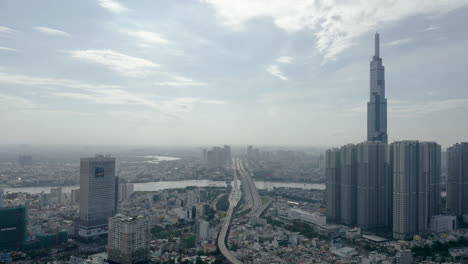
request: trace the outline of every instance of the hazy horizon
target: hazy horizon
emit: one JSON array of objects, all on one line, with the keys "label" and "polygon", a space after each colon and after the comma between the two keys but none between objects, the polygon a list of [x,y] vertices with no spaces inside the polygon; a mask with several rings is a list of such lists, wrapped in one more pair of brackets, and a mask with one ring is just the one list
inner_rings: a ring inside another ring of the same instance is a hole
[{"label": "hazy horizon", "polygon": [[365,1],[352,5],[345,1],[316,1],[312,0],[284,1],[228,1],[222,0],[156,1],[102,0],[68,1],[59,0],[39,1],[0,1],[0,115],[3,122],[0,145],[50,145],[193,146],[228,144],[232,145],[313,146],[321,148],[365,141],[367,128],[366,104],[369,99],[369,63],[373,54],[373,34],[378,31],[381,38],[381,56],[385,67],[389,142],[409,139],[438,142],[445,148],[457,142],[468,141],[468,122],[463,122],[468,109],[468,76],[465,72],[468,67],[468,2],[463,0],[443,1]]}]

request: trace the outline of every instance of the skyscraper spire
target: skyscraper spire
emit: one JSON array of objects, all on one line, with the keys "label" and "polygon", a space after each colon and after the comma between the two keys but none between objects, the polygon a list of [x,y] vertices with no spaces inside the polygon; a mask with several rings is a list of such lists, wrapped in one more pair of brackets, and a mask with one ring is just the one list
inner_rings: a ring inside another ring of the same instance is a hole
[{"label": "skyscraper spire", "polygon": [[380,56],[380,37],[378,31],[375,35],[375,57],[379,58]]}]

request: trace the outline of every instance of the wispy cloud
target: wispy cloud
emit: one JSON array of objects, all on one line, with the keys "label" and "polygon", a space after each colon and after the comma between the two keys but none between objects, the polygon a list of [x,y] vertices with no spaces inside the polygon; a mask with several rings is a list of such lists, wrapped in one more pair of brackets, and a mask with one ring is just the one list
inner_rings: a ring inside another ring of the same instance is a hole
[{"label": "wispy cloud", "polygon": [[7,51],[19,51],[17,49],[6,47],[0,46],[0,50]]},{"label": "wispy cloud", "polygon": [[17,31],[10,28],[4,26],[0,26],[0,33],[13,33]]},{"label": "wispy cloud", "polygon": [[48,28],[50,27],[36,26],[38,27],[34,27],[34,29],[42,33],[54,36],[58,36],[69,37],[70,35],[70,34],[64,31],[58,30],[59,29]]},{"label": "wispy cloud", "polygon": [[111,12],[118,13],[122,13],[128,11],[129,9],[122,5],[122,4],[115,0],[99,0],[99,2],[100,6],[111,11]]},{"label": "wispy cloud", "polygon": [[431,26],[429,26],[422,31],[431,31],[436,30],[440,28],[439,26],[429,25]]},{"label": "wispy cloud", "polygon": [[288,79],[279,68],[277,65],[269,65],[266,70],[268,73],[282,80],[288,80]]},{"label": "wispy cloud", "polygon": [[271,17],[276,26],[288,32],[295,32],[306,29],[313,31],[317,39],[316,45],[318,50],[326,61],[335,59],[341,53],[354,45],[357,38],[375,30],[385,24],[393,23],[411,16],[420,15],[443,14],[461,7],[468,5],[468,0],[455,0],[451,1],[441,0],[391,0],[366,0],[358,1],[352,5],[347,1],[331,0],[327,1],[305,0],[296,0],[293,4],[289,1],[279,0],[203,0],[213,6],[218,16],[224,24],[236,30],[248,21],[257,17]]},{"label": "wispy cloud", "polygon": [[171,42],[165,38],[160,34],[155,32],[145,31],[129,31],[126,33],[131,36],[135,37],[148,44],[168,44]]},{"label": "wispy cloud", "polygon": [[111,85],[107,85],[87,83],[69,79],[53,78],[41,77],[31,76],[19,74],[13,74],[2,72],[0,72],[0,82],[14,84],[30,86],[60,87],[63,87],[79,89],[91,89],[89,90],[98,89],[106,89],[119,88],[119,86]]},{"label": "wispy cloud", "polygon": [[414,42],[414,39],[412,38],[402,38],[404,39],[400,39],[384,43],[384,46],[394,47],[399,46],[406,44],[408,44]]},{"label": "wispy cloud", "polygon": [[10,110],[13,109],[35,109],[39,107],[41,106],[27,99],[22,97],[4,94],[0,94],[0,108],[5,108]]},{"label": "wispy cloud", "polygon": [[226,103],[225,101],[200,98],[196,97],[167,98],[152,94],[146,94],[131,92],[121,86],[89,83],[75,80],[43,77],[30,76],[0,72],[0,83],[7,83],[35,87],[41,87],[45,90],[41,93],[57,97],[68,98],[90,104],[107,105],[124,105],[134,107],[150,109],[152,111],[157,111],[169,117],[181,118],[186,113],[191,112],[195,105],[200,104],[220,105]]},{"label": "wispy cloud", "polygon": [[202,86],[206,85],[206,83],[193,80],[193,79],[181,76],[175,75],[171,75],[169,76],[173,79],[169,81],[157,82],[155,82],[154,85],[161,86],[182,86],[180,87],[187,86]]},{"label": "wispy cloud", "polygon": [[292,57],[288,56],[282,56],[278,58],[277,57],[276,62],[284,64],[288,64],[292,63],[293,59]]},{"label": "wispy cloud", "polygon": [[152,69],[161,66],[146,59],[131,56],[112,50],[105,49],[107,50],[77,50],[69,51],[73,58],[74,58],[89,62],[99,64],[106,66],[110,69],[120,74],[125,76],[136,77],[141,77],[145,76],[150,73]]}]

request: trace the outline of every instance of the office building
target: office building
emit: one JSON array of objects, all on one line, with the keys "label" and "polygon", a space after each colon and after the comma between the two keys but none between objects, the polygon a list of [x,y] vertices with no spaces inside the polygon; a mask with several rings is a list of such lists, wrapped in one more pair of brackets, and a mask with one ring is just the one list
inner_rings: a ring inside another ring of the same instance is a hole
[{"label": "office building", "polygon": [[340,221],[341,207],[340,209],[341,197],[340,165],[340,149],[334,148],[327,150],[326,155],[326,179],[327,177],[326,187],[327,195],[326,193],[327,213],[327,217],[329,221],[336,222]]},{"label": "office building", "polygon": [[340,150],[340,173],[341,171],[340,180],[340,222],[346,225],[355,225],[357,216],[356,213],[357,191],[357,179],[356,146],[352,144],[344,145]]},{"label": "office building", "polygon": [[6,250],[7,251],[12,250],[21,249],[24,243],[27,236],[27,225],[28,221],[27,214],[27,207],[9,207],[7,208],[0,208],[0,251]]},{"label": "office building", "polygon": [[468,214],[468,142],[463,143],[458,143],[447,149],[448,159],[448,166],[447,189],[447,210],[448,210],[457,216],[462,216]]},{"label": "office building", "polygon": [[436,206],[432,203],[438,203],[438,198],[431,198],[440,194],[434,194],[430,187],[431,181],[440,181],[440,145],[432,142],[404,141],[391,143],[391,162],[393,177],[393,236],[397,239],[408,239],[417,234],[424,234],[429,228],[429,222]]},{"label": "office building", "polygon": [[115,161],[114,157],[98,155],[91,158],[82,158],[80,162],[80,199],[79,224],[78,235],[84,239],[91,239],[107,233],[108,222],[108,218],[114,216],[116,212],[116,192]]},{"label": "office building", "polygon": [[375,53],[370,64],[370,101],[368,102],[367,117],[367,141],[379,141],[384,143],[388,143],[387,126],[387,100],[385,97],[385,71],[380,54],[380,38],[378,32],[375,35]]},{"label": "office building", "polygon": [[389,172],[389,168],[388,145],[381,142],[364,142],[357,145],[357,225],[364,229],[370,229],[383,227],[387,227],[391,225],[392,207],[392,185],[391,176]]},{"label": "office building", "polygon": [[149,219],[143,216],[130,217],[119,214],[109,219],[108,248],[107,247],[109,263],[130,264],[145,262],[148,260],[149,254],[150,230]]}]

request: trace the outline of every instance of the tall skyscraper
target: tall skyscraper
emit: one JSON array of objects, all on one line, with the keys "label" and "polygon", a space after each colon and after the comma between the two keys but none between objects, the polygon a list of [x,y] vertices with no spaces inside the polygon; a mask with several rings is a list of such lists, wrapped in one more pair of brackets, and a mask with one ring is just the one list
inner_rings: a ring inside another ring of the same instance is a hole
[{"label": "tall skyscraper", "polygon": [[131,217],[118,214],[116,216],[109,219],[108,248],[108,259],[111,263],[130,264],[146,262],[149,256],[150,228],[149,219],[143,216]]},{"label": "tall skyscraper", "polygon": [[335,222],[340,221],[341,207],[340,208],[341,200],[341,195],[340,197],[341,189],[340,164],[340,149],[335,148],[327,150],[326,155],[326,175],[327,181],[326,188],[327,194],[326,198],[327,206],[327,216],[329,220]]},{"label": "tall skyscraper", "polygon": [[456,215],[461,216],[468,213],[468,142],[458,143],[447,149],[448,157],[448,168],[447,191],[447,209]]},{"label": "tall skyscraper", "polygon": [[116,206],[116,190],[115,163],[115,158],[108,156],[96,155],[95,157],[89,158],[82,158],[80,162],[80,197],[79,228],[78,232],[79,236],[85,239],[90,239],[107,233],[108,227],[108,218],[115,215]]},{"label": "tall skyscraper", "polygon": [[430,186],[432,181],[440,183],[440,145],[432,142],[404,141],[391,143],[391,158],[393,178],[393,236],[397,239],[407,239],[417,234],[424,234],[427,230],[430,219],[435,209],[433,203],[438,203],[438,198],[441,193],[434,193]]},{"label": "tall skyscraper", "polygon": [[375,33],[375,53],[371,62],[370,63],[370,100],[367,105],[368,107],[367,111],[368,117],[367,124],[368,128],[367,137],[367,141],[380,141],[386,143],[388,142],[387,125],[387,100],[385,97],[385,70],[380,57],[380,43],[379,34]]},{"label": "tall skyscraper", "polygon": [[356,213],[357,192],[356,194],[357,177],[356,150],[356,146],[352,144],[344,145],[340,150],[340,191],[340,222],[347,225],[355,225],[357,216]]},{"label": "tall skyscraper", "polygon": [[391,176],[389,172],[389,168],[388,145],[381,142],[364,142],[357,145],[357,225],[365,229],[370,229],[383,227],[387,227],[391,225],[392,205],[392,185]]}]

